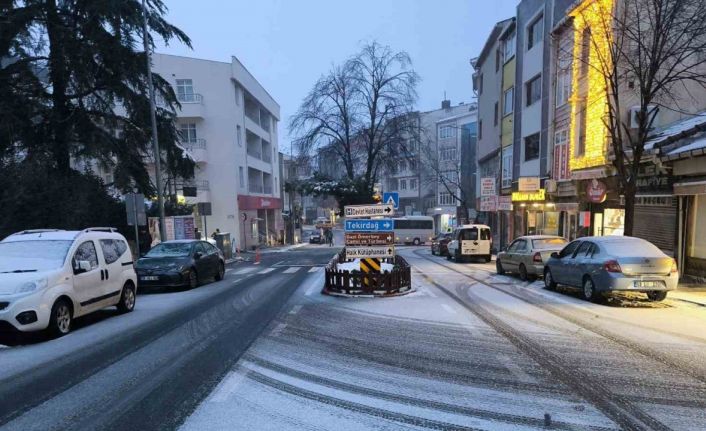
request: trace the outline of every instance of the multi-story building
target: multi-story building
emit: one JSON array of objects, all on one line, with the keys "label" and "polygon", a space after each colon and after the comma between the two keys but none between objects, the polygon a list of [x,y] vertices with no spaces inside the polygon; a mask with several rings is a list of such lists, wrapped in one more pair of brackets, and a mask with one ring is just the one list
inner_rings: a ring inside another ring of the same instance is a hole
[{"label": "multi-story building", "polygon": [[478,198],[479,221],[489,225],[493,233],[494,243],[502,246],[500,231],[500,216],[498,208],[498,193],[501,183],[501,156],[502,150],[501,139],[502,135],[503,99],[504,92],[505,58],[510,61],[512,57],[512,51],[505,53],[505,47],[509,44],[501,39],[514,25],[514,17],[496,23],[491,32],[479,56],[471,60],[474,71],[474,90],[478,99],[478,109],[477,158],[478,172],[475,190]]},{"label": "multi-story building", "polygon": [[237,58],[233,57],[230,62],[221,62],[155,53],[153,57],[153,69],[173,85],[181,108],[177,113],[177,120],[183,146],[196,163],[195,180],[181,184],[181,187],[197,186],[197,196],[184,197],[189,203],[211,202],[212,212],[207,221],[209,231],[230,232],[234,243],[242,249],[276,241],[283,228],[281,212],[278,135],[279,105]]}]

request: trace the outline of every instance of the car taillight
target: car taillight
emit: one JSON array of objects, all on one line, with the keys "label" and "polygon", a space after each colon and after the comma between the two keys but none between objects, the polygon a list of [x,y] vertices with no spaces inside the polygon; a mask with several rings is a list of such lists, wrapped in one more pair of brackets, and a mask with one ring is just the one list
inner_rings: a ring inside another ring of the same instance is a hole
[{"label": "car taillight", "polygon": [[672,259],[671,273],[674,274],[678,272],[678,268],[677,263],[675,259]]},{"label": "car taillight", "polygon": [[611,260],[604,263],[604,268],[607,272],[616,273],[620,273],[623,271],[622,270],[619,264],[616,260]]},{"label": "car taillight", "polygon": [[542,263],[542,257],[540,252],[536,252],[533,256],[533,262],[538,263]]}]

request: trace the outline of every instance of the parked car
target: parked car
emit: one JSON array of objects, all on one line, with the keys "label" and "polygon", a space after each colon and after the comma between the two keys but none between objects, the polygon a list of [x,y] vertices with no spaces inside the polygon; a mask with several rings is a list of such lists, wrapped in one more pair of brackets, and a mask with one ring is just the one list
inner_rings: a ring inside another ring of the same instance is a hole
[{"label": "parked car", "polygon": [[453,233],[452,239],[447,246],[448,251],[447,258],[449,260],[453,259],[457,262],[461,262],[476,257],[482,257],[487,262],[491,262],[492,237],[490,228],[489,226],[477,224],[459,226]]},{"label": "parked car", "polygon": [[445,234],[440,234],[433,239],[431,245],[431,254],[433,255],[448,256],[448,244],[452,239],[452,234],[448,233],[443,233]]},{"label": "parked car", "polygon": [[116,306],[120,312],[131,312],[135,307],[137,281],[130,250],[124,237],[112,228],[91,228],[80,231],[69,231],[48,229],[28,230],[12,234],[0,242],[0,330],[26,332],[46,330],[53,336],[62,336],[70,332],[74,318],[111,306]]},{"label": "parked car", "polygon": [[544,262],[548,261],[552,253],[560,251],[565,247],[568,241],[562,237],[546,235],[536,235],[532,236],[525,236],[517,238],[509,245],[505,251],[498,253],[496,260],[496,269],[498,274],[503,274],[507,272],[518,273],[521,280],[526,281],[530,279],[534,279],[538,276],[543,275],[544,269]]},{"label": "parked car", "polygon": [[316,232],[313,232],[309,237],[309,243],[312,244],[321,244],[322,242],[322,237],[320,233]]},{"label": "parked car", "polygon": [[137,261],[136,269],[139,282],[141,287],[182,287],[195,288],[203,281],[213,278],[217,281],[224,279],[225,269],[225,261],[222,252],[216,247],[206,241],[198,240],[172,240],[158,244]]},{"label": "parked car", "polygon": [[581,238],[570,243],[559,252],[552,254],[544,269],[544,280],[546,288],[555,289],[560,284],[575,288],[580,288],[586,300],[599,301],[605,293],[620,291],[645,292],[651,301],[665,300],[668,291],[676,289],[679,278],[676,261],[649,242],[639,238],[620,236]]},{"label": "parked car", "polygon": [[332,226],[330,219],[326,217],[318,217],[315,221],[315,228],[319,229],[324,228],[331,228]]}]

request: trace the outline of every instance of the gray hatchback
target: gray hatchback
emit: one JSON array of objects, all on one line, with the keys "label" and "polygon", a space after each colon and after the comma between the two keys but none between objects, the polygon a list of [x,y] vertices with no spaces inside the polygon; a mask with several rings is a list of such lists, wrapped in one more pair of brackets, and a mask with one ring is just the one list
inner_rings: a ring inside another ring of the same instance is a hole
[{"label": "gray hatchback", "polygon": [[602,298],[603,294],[615,291],[645,292],[651,301],[661,301],[665,299],[668,291],[676,289],[678,282],[678,274],[676,262],[651,243],[642,239],[623,236],[599,237],[581,238],[570,243],[558,253],[553,253],[544,270],[544,282],[547,289],[554,290],[558,284],[581,289],[585,299],[595,302]]},{"label": "gray hatchback", "polygon": [[517,273],[523,281],[536,278],[544,273],[544,262],[548,261],[552,253],[562,250],[568,241],[562,237],[547,235],[534,235],[516,238],[505,251],[498,253],[496,261],[496,269],[498,274],[503,274],[507,272]]}]

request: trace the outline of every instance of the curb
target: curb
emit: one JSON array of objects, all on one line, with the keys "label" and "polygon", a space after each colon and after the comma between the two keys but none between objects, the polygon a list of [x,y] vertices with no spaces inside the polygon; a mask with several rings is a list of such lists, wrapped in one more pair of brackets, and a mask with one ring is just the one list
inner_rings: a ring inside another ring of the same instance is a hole
[{"label": "curb", "polygon": [[416,289],[412,288],[403,292],[399,292],[387,294],[350,294],[332,291],[325,288],[320,292],[325,295],[337,297],[352,298],[382,298],[397,297],[406,295],[417,291]]}]

